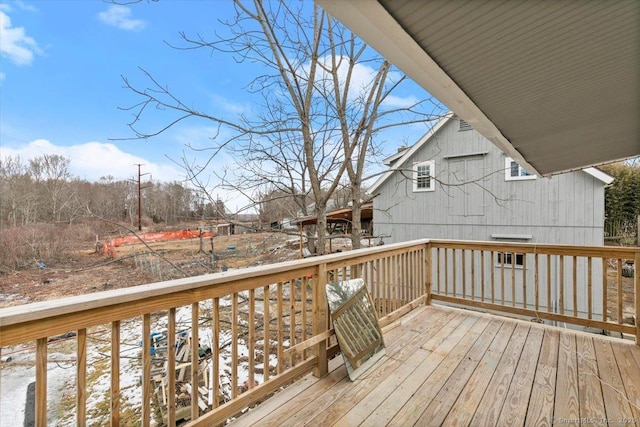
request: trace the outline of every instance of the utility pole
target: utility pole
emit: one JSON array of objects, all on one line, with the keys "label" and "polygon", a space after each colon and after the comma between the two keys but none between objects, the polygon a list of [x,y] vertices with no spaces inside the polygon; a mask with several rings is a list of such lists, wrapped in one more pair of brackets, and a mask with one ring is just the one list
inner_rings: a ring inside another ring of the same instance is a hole
[{"label": "utility pole", "polygon": [[141,221],[142,213],[142,206],[141,191],[143,188],[147,188],[149,186],[142,187],[141,182],[141,177],[147,175],[151,175],[148,173],[141,174],[141,166],[144,164],[133,164],[137,166],[138,166],[138,175],[137,179],[138,193],[138,231],[142,231],[142,225]]}]

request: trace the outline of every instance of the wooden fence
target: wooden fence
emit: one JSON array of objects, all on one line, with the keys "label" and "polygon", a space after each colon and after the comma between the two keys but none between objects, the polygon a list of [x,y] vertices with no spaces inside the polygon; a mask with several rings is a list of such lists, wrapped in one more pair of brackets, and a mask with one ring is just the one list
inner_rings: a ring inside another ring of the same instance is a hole
[{"label": "wooden fence", "polygon": [[[368,285],[382,328],[418,305],[432,300],[546,320],[633,334],[640,343],[640,327],[625,323],[625,288],[621,269],[626,260],[635,260],[636,274],[631,283],[632,316],[640,311],[639,248],[574,247],[569,246],[450,241],[423,239],[265,266],[158,283],[14,307],[0,309],[0,349],[35,342],[35,415],[37,427],[55,423],[55,416],[47,402],[50,337],[73,333],[76,353],[74,417],[78,427],[88,422],[89,382],[93,380],[92,341],[88,338],[101,325],[107,325],[108,351],[110,399],[107,424],[122,425],[122,345],[133,327],[142,344],[139,353],[140,407],[133,409],[142,426],[149,426],[152,418],[172,427],[185,417],[190,419],[189,426],[219,425],[310,371],[319,377],[327,373],[329,359],[339,352],[329,317],[324,286],[327,282],[362,277]],[[166,340],[162,347],[154,347],[155,333],[160,328]],[[190,389],[189,407],[181,407],[182,388]],[[606,278],[613,274],[613,286]]]},{"label": "wooden fence", "polygon": [[[640,263],[640,247],[585,247],[519,243],[431,240],[430,244],[435,272],[432,294],[432,300],[454,303],[527,317],[533,320],[548,321],[634,335],[640,342],[640,328],[634,318],[640,310],[640,281],[638,271]],[[626,266],[630,271],[635,263],[635,277],[622,277]]]}]

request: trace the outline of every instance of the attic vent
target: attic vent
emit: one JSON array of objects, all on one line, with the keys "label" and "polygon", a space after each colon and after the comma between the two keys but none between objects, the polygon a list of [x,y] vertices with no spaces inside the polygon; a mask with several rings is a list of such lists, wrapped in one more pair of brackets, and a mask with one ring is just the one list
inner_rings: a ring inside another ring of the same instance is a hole
[{"label": "attic vent", "polygon": [[459,121],[459,131],[463,131],[472,130],[472,127],[465,121],[461,119]]}]

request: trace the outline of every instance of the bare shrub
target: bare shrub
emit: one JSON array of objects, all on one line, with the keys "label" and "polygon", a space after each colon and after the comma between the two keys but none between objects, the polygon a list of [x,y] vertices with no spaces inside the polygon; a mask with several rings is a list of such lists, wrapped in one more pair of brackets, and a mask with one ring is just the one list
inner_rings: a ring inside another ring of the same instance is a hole
[{"label": "bare shrub", "polygon": [[97,232],[93,224],[33,224],[25,226],[0,229],[0,239],[2,246],[0,253],[0,271],[5,272],[37,267],[42,263],[46,265],[53,265],[58,262],[67,261],[73,257],[74,251],[91,248]]}]

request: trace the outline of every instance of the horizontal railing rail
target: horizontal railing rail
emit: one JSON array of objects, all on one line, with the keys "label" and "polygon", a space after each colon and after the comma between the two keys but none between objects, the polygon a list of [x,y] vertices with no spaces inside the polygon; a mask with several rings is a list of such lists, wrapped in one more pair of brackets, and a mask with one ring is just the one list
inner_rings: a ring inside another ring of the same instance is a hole
[{"label": "horizontal railing rail", "polygon": [[[129,415],[143,425],[150,425],[153,417],[158,424],[173,425],[187,418],[192,426],[219,424],[258,402],[287,383],[311,371],[318,376],[326,375],[328,358],[339,352],[330,322],[324,286],[327,282],[362,277],[367,283],[382,325],[387,324],[415,305],[427,299],[428,276],[425,272],[428,240],[407,243],[389,245],[270,265],[145,285],[129,288],[0,309],[0,349],[6,353],[8,347],[32,346],[35,350],[35,417],[37,426],[58,424],[48,402],[48,371],[51,366],[51,353],[57,352],[58,338],[66,336],[75,353],[74,401],[66,410],[79,426],[91,423],[118,425],[125,424]],[[91,403],[105,397],[109,404],[99,412]],[[131,353],[132,342],[139,343],[138,350]]]},{"label": "horizontal railing rail", "polygon": [[[640,247],[600,247],[520,243],[431,240],[430,244],[433,267],[433,280],[432,299],[529,317],[534,320],[543,320],[634,335],[640,343],[640,327],[637,321],[637,316],[640,309],[640,282],[638,270],[640,266]],[[623,274],[625,270],[633,272],[635,263],[635,274]]]}]

